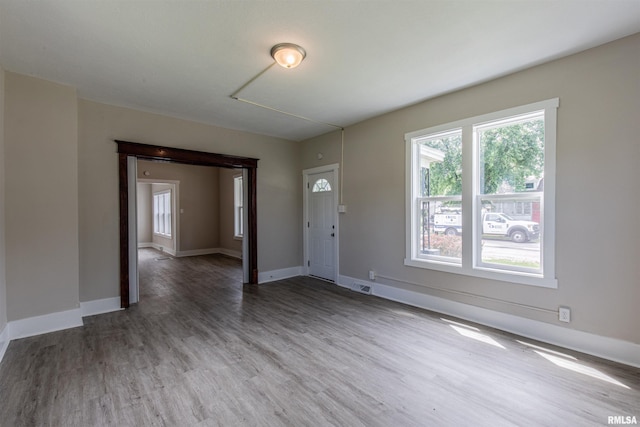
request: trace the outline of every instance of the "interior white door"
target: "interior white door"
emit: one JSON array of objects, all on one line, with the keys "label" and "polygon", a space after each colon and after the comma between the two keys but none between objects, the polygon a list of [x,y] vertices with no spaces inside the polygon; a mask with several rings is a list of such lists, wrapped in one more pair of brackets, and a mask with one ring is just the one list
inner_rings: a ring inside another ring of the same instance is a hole
[{"label": "interior white door", "polygon": [[309,274],[318,277],[328,280],[335,281],[336,232],[335,215],[336,208],[334,198],[333,172],[325,172],[309,175],[308,196],[308,206],[309,252]]}]

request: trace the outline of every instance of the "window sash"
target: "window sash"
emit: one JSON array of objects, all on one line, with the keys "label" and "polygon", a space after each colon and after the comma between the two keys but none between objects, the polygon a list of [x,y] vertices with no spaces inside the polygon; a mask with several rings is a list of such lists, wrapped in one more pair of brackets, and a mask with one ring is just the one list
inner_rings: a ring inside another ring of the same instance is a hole
[{"label": "window sash", "polygon": [[235,176],[234,179],[234,238],[242,238],[244,233],[244,227],[243,220],[244,216],[243,203],[244,194],[243,189],[243,176]]},{"label": "window sash", "polygon": [[[456,243],[452,242],[435,242],[431,244],[431,240],[457,240],[451,236],[443,237],[436,233],[435,229],[436,225],[431,223],[431,217],[435,215],[439,204],[452,201],[461,202],[461,196],[436,196],[432,197],[416,197],[415,215],[420,221],[419,227],[416,230],[416,258],[439,262],[459,265],[462,261],[462,257],[457,255],[455,249],[448,250],[447,243]],[[424,225],[424,213],[425,205],[427,205],[427,213],[428,223]],[[433,208],[430,207],[433,203]]]},{"label": "window sash", "polygon": [[[474,241],[475,255],[473,263],[475,268],[501,271],[508,272],[529,274],[533,276],[542,277],[544,270],[544,246],[542,243],[544,234],[543,230],[544,224],[544,191],[535,191],[537,192],[515,193],[492,195],[486,195],[482,194],[476,195],[476,202],[478,206],[484,206],[486,202],[491,202],[497,204],[513,201],[523,203],[539,203],[539,213],[540,217],[539,226],[538,252],[539,254],[536,261],[531,255],[524,255],[526,259],[521,261],[505,260],[501,263],[487,261],[483,259],[484,253],[484,245],[489,242],[492,243],[496,241],[485,235],[484,225],[481,210],[477,222],[478,226],[476,227],[474,235]],[[532,252],[531,247],[523,248],[518,256],[521,258],[526,251]],[[532,266],[526,266],[526,264],[534,264],[539,262],[539,267]],[[504,251],[497,250],[496,255],[504,254]],[[514,252],[517,253],[519,248],[514,244]],[[533,218],[533,211],[531,215]]]},{"label": "window sash", "polygon": [[154,234],[164,237],[172,238],[172,217],[171,194],[171,190],[161,192],[154,193],[153,198]]}]

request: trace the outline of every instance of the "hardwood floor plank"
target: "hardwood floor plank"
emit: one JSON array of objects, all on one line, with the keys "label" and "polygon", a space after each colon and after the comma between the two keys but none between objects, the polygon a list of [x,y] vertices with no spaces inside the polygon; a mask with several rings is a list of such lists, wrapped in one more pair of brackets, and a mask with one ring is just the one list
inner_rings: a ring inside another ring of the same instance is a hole
[{"label": "hardwood floor plank", "polygon": [[609,416],[640,416],[640,370],[427,311],[352,292],[315,279],[300,277],[257,286],[243,286],[239,260],[217,255],[174,259],[151,249],[140,250],[141,301],[128,310],[85,318],[85,327],[12,341],[0,369],[0,426],[148,426],[421,426],[606,425]]}]

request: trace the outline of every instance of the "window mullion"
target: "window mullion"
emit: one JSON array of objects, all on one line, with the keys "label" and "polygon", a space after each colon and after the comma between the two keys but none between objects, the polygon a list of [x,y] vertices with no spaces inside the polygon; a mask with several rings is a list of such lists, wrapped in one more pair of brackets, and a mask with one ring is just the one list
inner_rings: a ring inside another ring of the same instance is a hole
[{"label": "window mullion", "polygon": [[411,149],[413,153],[412,158],[411,189],[412,205],[414,212],[411,230],[412,250],[411,248],[412,258],[418,257],[418,251],[420,235],[420,221],[419,221],[421,209],[419,200],[417,200],[417,197],[420,193],[420,182],[419,175],[420,167],[419,148],[418,144],[412,143],[411,145]]},{"label": "window mullion", "polygon": [[475,161],[474,147],[472,129],[472,125],[466,125],[461,128],[462,134],[462,222],[464,231],[462,234],[462,267],[463,271],[471,271],[476,231],[476,224],[474,212],[475,206],[474,190],[476,186],[476,171],[474,167]]}]

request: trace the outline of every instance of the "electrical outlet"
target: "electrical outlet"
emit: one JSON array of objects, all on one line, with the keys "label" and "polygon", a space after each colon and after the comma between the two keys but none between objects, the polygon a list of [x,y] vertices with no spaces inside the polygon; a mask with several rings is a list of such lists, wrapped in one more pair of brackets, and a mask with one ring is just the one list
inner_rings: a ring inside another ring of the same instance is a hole
[{"label": "electrical outlet", "polygon": [[369,272],[369,279],[371,280],[375,280],[376,276],[376,275],[375,271],[371,270]]},{"label": "electrical outlet", "polygon": [[571,320],[571,311],[569,307],[559,307],[559,312],[558,310],[559,317],[559,321],[569,323]]}]

